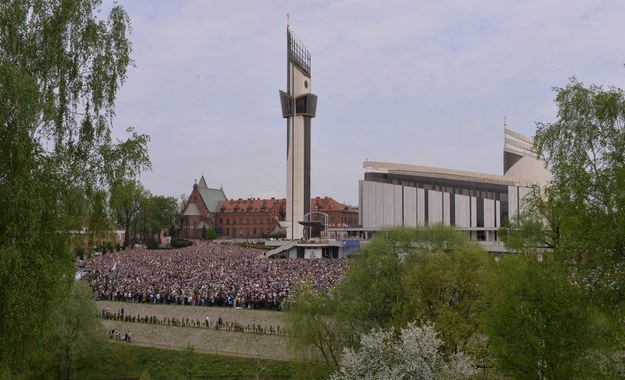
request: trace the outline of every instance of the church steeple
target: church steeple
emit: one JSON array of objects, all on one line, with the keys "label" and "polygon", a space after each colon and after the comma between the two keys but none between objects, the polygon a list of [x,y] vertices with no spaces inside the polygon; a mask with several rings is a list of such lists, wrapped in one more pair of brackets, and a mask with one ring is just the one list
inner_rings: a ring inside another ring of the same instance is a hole
[{"label": "church steeple", "polygon": [[202,174],[200,181],[198,185],[200,187],[208,188],[208,187],[203,175]]}]

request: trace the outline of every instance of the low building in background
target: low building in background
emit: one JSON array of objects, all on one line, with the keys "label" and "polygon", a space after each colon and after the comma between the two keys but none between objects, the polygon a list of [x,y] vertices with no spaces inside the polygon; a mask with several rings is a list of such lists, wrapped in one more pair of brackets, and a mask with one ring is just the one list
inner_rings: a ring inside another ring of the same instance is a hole
[{"label": "low building in background", "polygon": [[522,210],[522,201],[534,185],[544,186],[551,178],[544,162],[533,152],[532,139],[505,128],[504,161],[504,175],[497,175],[404,164],[365,161],[362,166],[367,169],[363,180],[359,181],[359,203],[361,228],[356,231],[365,239],[372,233],[387,227],[402,226],[415,227],[421,225],[438,223],[453,226],[467,233],[474,240],[485,242],[484,246],[491,251],[497,251],[499,239],[498,230],[505,220],[509,220]]},{"label": "low building in background", "polygon": [[[221,203],[215,218],[215,225],[218,233],[222,238],[240,239],[261,238],[270,237],[280,229],[280,222],[284,221],[286,216],[286,199],[282,198],[278,199],[274,198],[267,199],[251,198],[249,199],[227,200]],[[350,206],[338,202],[330,197],[317,197],[310,200],[311,207],[314,211],[310,213],[309,220],[314,222],[308,233],[308,237],[323,237],[325,229],[332,227],[344,227],[355,226],[358,222],[358,211]]]},{"label": "low building in background", "polygon": [[270,199],[250,198],[252,199],[226,200],[220,203],[218,211],[216,214],[216,228],[218,235],[224,238],[238,239],[261,238],[265,237],[279,229],[279,222],[284,220],[286,203],[285,199],[270,198]]},{"label": "low building in background", "polygon": [[327,214],[327,227],[332,228],[341,228],[354,227],[358,225],[358,210],[355,208],[337,201],[329,197],[317,197],[311,199],[311,215],[309,219],[315,221],[324,222],[323,214]]}]

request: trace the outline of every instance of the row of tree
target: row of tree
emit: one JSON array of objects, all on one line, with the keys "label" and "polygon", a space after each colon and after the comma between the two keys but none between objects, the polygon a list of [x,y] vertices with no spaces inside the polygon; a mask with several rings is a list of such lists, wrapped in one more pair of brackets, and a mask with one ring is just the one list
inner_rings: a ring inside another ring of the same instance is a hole
[{"label": "row of tree", "polygon": [[158,242],[164,229],[170,235],[174,234],[182,212],[181,204],[173,197],[153,195],[142,186],[137,180],[125,180],[112,187],[110,198],[110,218],[124,227],[125,231],[124,247],[130,246],[137,241],[145,242],[151,245]]},{"label": "row of tree", "polygon": [[[502,374],[516,378],[618,378],[624,374],[617,361],[623,342],[622,311],[604,307],[589,287],[576,281],[568,264],[560,261],[552,254],[545,255],[521,254],[495,258],[467,238],[465,234],[450,227],[431,226],[418,229],[392,229],[376,235],[355,258],[343,282],[328,295],[304,283],[287,313],[289,331],[294,331],[291,344],[307,359],[325,362],[328,373],[342,366],[341,371],[333,376],[337,379],[357,378],[354,373],[380,378],[375,373],[403,373],[399,378],[469,378],[478,373],[484,378]],[[424,367],[409,369],[415,364],[409,360],[402,361],[396,350],[398,344],[402,349],[423,352]],[[412,337],[412,346],[406,346],[406,337]]]},{"label": "row of tree", "polygon": [[[624,378],[625,326],[625,95],[621,89],[585,86],[573,78],[566,87],[557,89],[558,120],[554,123],[539,123],[534,142],[537,153],[547,161],[553,177],[549,185],[536,189],[526,198],[524,211],[502,227],[501,234],[511,254],[501,257],[489,255],[459,231],[441,226],[431,226],[418,229],[392,229],[376,235],[357,255],[342,284],[329,294],[320,293],[309,285],[302,285],[288,313],[290,331],[297,331],[291,342],[307,359],[322,360],[333,379],[372,378],[468,378],[479,373],[482,378],[505,376],[513,378],[561,379],[578,378]],[[404,360],[404,352],[412,352],[420,360]]]},{"label": "row of tree", "polygon": [[0,378],[21,378],[25,368],[48,349],[47,343],[55,336],[58,319],[54,310],[72,294],[73,258],[70,248],[77,234],[87,230],[89,240],[108,227],[108,202],[114,189],[129,181],[135,180],[141,172],[151,168],[147,148],[149,137],[129,129],[125,141],[112,138],[112,122],[117,91],[126,78],[128,65],[132,65],[129,18],[121,7],[115,6],[105,15],[100,13],[101,0],[58,1],[46,0],[0,1],[0,143],[0,289]]},{"label": "row of tree", "polygon": [[[59,322],[58,307],[85,308],[68,302],[77,298],[72,281],[75,269],[73,251],[89,255],[96,247],[112,249],[112,222],[125,227],[125,247],[137,241],[157,243],[164,228],[173,230],[181,211],[179,202],[171,197],[152,195],[142,187],[138,179],[140,174],[151,167],[148,151],[149,136],[127,128],[127,137],[121,141],[112,137],[116,94],[126,79],[128,66],[132,66],[129,17],[121,6],[114,3],[108,12],[102,12],[102,0],[17,0],[0,2],[0,152],[0,306],[0,379],[23,377],[28,365],[57,351],[54,342],[65,342],[58,325],[68,329],[73,328]],[[71,377],[70,362],[58,377]],[[83,314],[71,323],[86,323],[88,318]],[[77,357],[66,351],[64,358]],[[65,360],[55,355],[51,360]]]}]

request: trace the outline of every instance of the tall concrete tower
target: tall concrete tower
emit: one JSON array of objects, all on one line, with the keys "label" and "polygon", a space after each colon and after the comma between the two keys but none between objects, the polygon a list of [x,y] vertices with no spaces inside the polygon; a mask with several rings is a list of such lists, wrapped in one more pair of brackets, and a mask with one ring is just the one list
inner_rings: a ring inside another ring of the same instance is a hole
[{"label": "tall concrete tower", "polygon": [[287,119],[287,172],[286,221],[280,224],[287,230],[287,239],[298,240],[304,237],[304,227],[298,223],[304,220],[304,215],[310,211],[311,129],[311,119],[316,115],[317,96],[311,93],[311,73],[310,66],[311,58],[310,54],[301,42],[295,39],[287,25],[287,92],[280,91],[280,97],[283,117]]}]

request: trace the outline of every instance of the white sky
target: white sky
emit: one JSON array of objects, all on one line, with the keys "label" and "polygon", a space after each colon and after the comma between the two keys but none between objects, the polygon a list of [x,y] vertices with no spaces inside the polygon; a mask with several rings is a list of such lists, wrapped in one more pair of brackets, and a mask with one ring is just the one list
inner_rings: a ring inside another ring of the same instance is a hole
[{"label": "white sky", "polygon": [[535,0],[525,1],[487,0],[427,1],[423,0],[259,1],[209,1],[119,0],[132,20],[135,65],[118,97],[115,128],[119,137],[128,126],[151,136],[149,148],[154,170],[142,175],[142,183],[154,194],[176,196],[191,193],[193,182],[203,174],[210,187],[223,185],[227,198],[286,196],[286,122],[281,115],[278,91],[286,89],[286,13],[290,13],[290,27],[312,54],[312,92],[318,95],[317,117],[312,122],[312,196],[330,196],[338,201],[358,205],[358,180],[364,177],[364,159],[502,174],[503,120],[506,115],[509,128],[532,137],[538,122],[555,122],[554,87],[564,87],[573,75],[584,83],[625,87],[625,0]]}]

